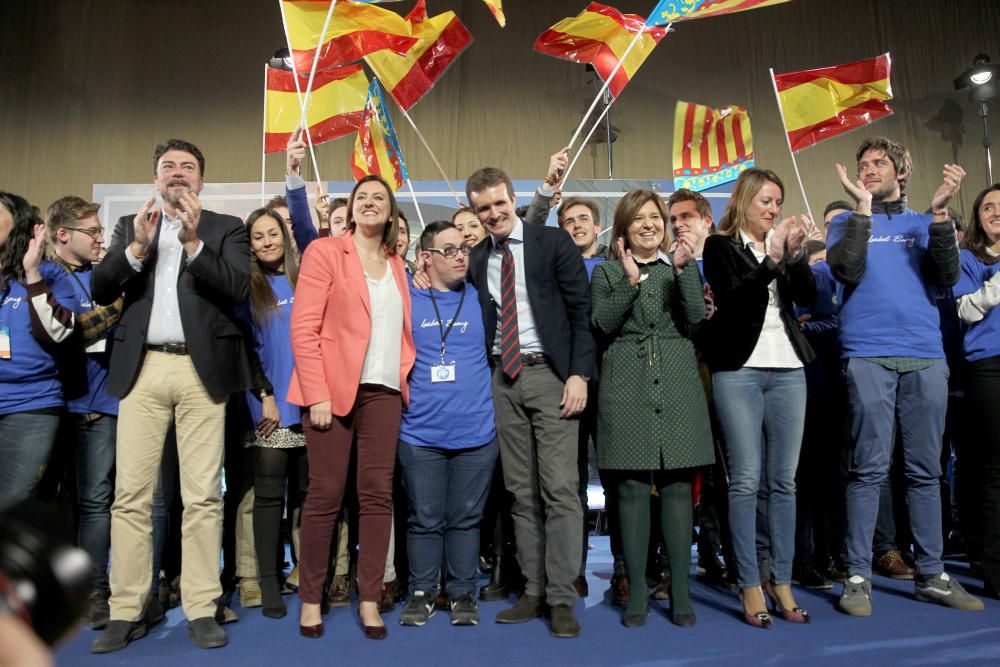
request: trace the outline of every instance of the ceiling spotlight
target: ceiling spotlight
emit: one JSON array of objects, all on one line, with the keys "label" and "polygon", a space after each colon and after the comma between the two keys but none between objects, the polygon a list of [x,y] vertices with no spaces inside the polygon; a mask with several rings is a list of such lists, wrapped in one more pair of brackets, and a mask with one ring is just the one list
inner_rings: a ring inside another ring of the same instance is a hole
[{"label": "ceiling spotlight", "polygon": [[996,85],[1000,77],[1000,64],[993,64],[989,55],[981,54],[976,56],[971,67],[954,80],[956,90],[971,88],[971,96],[973,100],[978,102],[992,99],[1000,93],[1000,86]]}]

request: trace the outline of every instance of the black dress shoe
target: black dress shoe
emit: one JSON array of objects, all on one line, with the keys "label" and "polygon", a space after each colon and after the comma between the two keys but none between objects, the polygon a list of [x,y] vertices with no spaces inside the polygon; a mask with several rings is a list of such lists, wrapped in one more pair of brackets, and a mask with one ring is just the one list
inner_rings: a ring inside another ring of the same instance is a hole
[{"label": "black dress shoe", "polygon": [[507,564],[503,558],[498,558],[493,566],[489,583],[481,587],[479,593],[479,599],[482,601],[497,601],[506,599],[509,593],[507,585]]},{"label": "black dress shoe", "polygon": [[205,648],[205,649],[222,647],[228,644],[228,638],[225,632],[215,619],[214,616],[209,616],[190,621],[188,625],[188,635],[199,648]]},{"label": "black dress shoe", "polygon": [[94,641],[90,649],[92,653],[108,653],[123,649],[132,641],[142,638],[147,633],[147,625],[143,622],[133,622],[118,620],[112,620]]}]

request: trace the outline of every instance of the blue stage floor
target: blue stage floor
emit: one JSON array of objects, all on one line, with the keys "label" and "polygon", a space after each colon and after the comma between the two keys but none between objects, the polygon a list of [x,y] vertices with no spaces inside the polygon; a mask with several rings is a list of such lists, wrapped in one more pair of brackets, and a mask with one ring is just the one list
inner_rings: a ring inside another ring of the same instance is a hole
[{"label": "blue stage floor", "polygon": [[[840,586],[822,593],[797,590],[797,600],[814,616],[812,625],[794,625],[775,618],[772,629],[760,630],[743,624],[735,594],[714,589],[692,579],[692,595],[699,621],[692,630],[671,625],[664,614],[654,607],[646,627],[630,630],[620,626],[620,612],[605,600],[612,561],[606,537],[593,537],[587,572],[591,595],[575,607],[583,629],[580,639],[552,639],[545,622],[539,619],[520,625],[496,625],[492,618],[509,603],[482,603],[482,622],[476,627],[451,627],[447,613],[439,612],[422,628],[398,626],[398,609],[384,616],[390,631],[387,641],[364,640],[354,608],[335,609],[325,617],[327,634],[319,640],[302,639],[297,633],[298,599],[289,596],[289,616],[278,621],[263,618],[259,610],[234,607],[241,621],[225,626],[231,640],[228,647],[208,651],[195,648],[186,635],[186,622],[179,607],[168,612],[166,622],[120,652],[92,656],[87,649],[97,633],[85,628],[57,652],[58,665],[115,665],[221,667],[363,665],[367,667],[434,665],[439,667],[548,665],[610,665],[633,666],[666,665],[838,665],[848,667],[871,665],[1000,665],[1000,602],[987,599],[985,612],[960,612],[912,600],[912,584],[876,577],[872,618],[850,618],[834,610]],[[973,593],[981,592],[957,564],[951,569]]]}]

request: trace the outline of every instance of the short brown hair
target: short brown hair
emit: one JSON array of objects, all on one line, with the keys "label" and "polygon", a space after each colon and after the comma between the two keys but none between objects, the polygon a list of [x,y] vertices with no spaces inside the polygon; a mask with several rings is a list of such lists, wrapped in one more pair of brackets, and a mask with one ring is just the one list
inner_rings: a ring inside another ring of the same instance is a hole
[{"label": "short brown hair", "polygon": [[164,143],[156,146],[154,150],[153,159],[153,173],[155,178],[157,172],[159,159],[167,152],[173,150],[177,150],[186,152],[192,155],[196,160],[199,166],[199,175],[203,178],[205,174],[205,159],[198,147],[191,143],[180,139],[170,139]]},{"label": "short brown hair", "polygon": [[360,186],[369,182],[376,181],[384,186],[388,195],[388,199],[390,206],[389,215],[385,224],[382,241],[387,255],[396,255],[395,248],[398,236],[399,224],[399,211],[393,191],[382,177],[373,174],[369,174],[358,181],[352,190],[347,203],[346,226],[347,231],[354,231],[356,227],[353,217],[353,205],[356,193]]},{"label": "short brown hair", "polygon": [[54,245],[57,230],[62,227],[66,227],[89,216],[94,215],[100,210],[100,204],[88,201],[78,196],[71,195],[59,198],[48,207],[45,219],[49,243]]},{"label": "short brown hair", "polygon": [[747,211],[753,199],[766,183],[771,182],[778,186],[784,198],[784,188],[783,183],[776,173],[770,170],[755,168],[750,168],[740,174],[724,213],[719,223],[719,233],[723,235],[732,236],[736,235],[747,226]]},{"label": "short brown hair", "polygon": [[[513,203],[515,196],[513,184],[507,173],[500,169],[492,167],[484,167],[476,171],[467,179],[466,186],[466,191],[467,201],[472,202],[472,192],[478,192],[483,190],[488,187],[496,186],[502,183],[506,185],[509,197]],[[473,213],[476,206],[473,205]]]},{"label": "short brown hair", "polygon": [[665,252],[669,249],[671,238],[667,222],[667,211],[662,197],[654,191],[647,189],[636,189],[627,193],[619,200],[614,212],[610,242],[610,252],[612,257],[618,258],[618,239],[623,237],[626,249],[629,249],[627,231],[639,210],[649,201],[653,201],[659,210],[664,222],[664,234],[661,249]]},{"label": "short brown hair", "polygon": [[668,214],[673,205],[681,202],[690,201],[695,202],[695,207],[699,215],[703,218],[709,217],[713,215],[710,203],[702,194],[685,188],[681,188],[671,194],[666,203]]},{"label": "short brown hair", "polygon": [[874,149],[879,149],[883,151],[893,164],[899,177],[901,191],[905,190],[906,185],[913,169],[913,164],[911,155],[907,148],[901,144],[885,137],[871,137],[863,141],[856,153],[856,163],[860,161],[865,152]]},{"label": "short brown hair", "polygon": [[288,205],[286,197],[282,195],[275,195],[265,204],[264,208],[273,210],[273,209],[281,207],[288,208]]},{"label": "short brown hair", "polygon": [[600,226],[600,211],[597,202],[592,199],[583,197],[573,196],[565,199],[561,203],[557,213],[558,224],[561,226],[563,223],[563,216],[565,211],[574,206],[582,205],[587,207],[591,212],[594,224]]}]

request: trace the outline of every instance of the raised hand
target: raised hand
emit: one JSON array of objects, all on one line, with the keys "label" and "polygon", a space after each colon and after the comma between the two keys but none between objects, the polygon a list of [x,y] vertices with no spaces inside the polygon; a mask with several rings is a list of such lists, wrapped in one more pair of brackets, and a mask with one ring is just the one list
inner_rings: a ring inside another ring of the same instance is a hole
[{"label": "raised hand", "polygon": [[802,224],[798,225],[794,217],[790,218],[791,222],[786,242],[786,253],[791,258],[797,258],[802,250],[802,246],[807,237],[807,229],[811,221],[807,215],[800,216]]},{"label": "raised hand", "polygon": [[943,181],[941,185],[934,194],[932,198],[931,207],[933,211],[940,211],[946,209],[953,196],[957,193],[966,174],[963,168],[959,165],[945,164],[943,171]]},{"label": "raised hand", "polygon": [[28,283],[35,283],[41,281],[42,277],[39,271],[40,264],[45,255],[46,237],[46,226],[43,224],[35,224],[33,232],[33,236],[29,241],[27,249],[22,260],[22,264],[25,274],[25,278]]},{"label": "raised hand", "polygon": [[791,230],[795,223],[795,217],[782,219],[775,227],[770,240],[770,247],[768,255],[774,263],[780,263],[785,256],[786,250],[786,244]]},{"label": "raised hand", "polygon": [[694,249],[697,243],[697,231],[690,229],[686,229],[679,234],[675,244],[673,262],[675,270],[678,274],[694,257]]},{"label": "raised hand", "polygon": [[632,255],[631,250],[626,250],[623,236],[617,239],[618,258],[621,266],[626,277],[632,285],[638,285],[640,278],[640,271],[637,264]]},{"label": "raised hand", "polygon": [[856,203],[856,212],[863,215],[871,215],[872,194],[865,188],[863,182],[859,179],[853,183],[848,176],[846,167],[838,163],[836,167],[839,179],[845,191]]},{"label": "raised hand", "polygon": [[202,209],[198,195],[192,192],[184,192],[178,203],[180,210],[181,227],[178,232],[178,239],[185,247],[185,251],[190,255],[196,251],[199,241],[197,233]]},{"label": "raised hand", "polygon": [[569,155],[570,147],[568,146],[551,156],[545,181],[547,185],[552,186],[558,184],[569,163]]},{"label": "raised hand", "polygon": [[161,213],[159,209],[154,209],[155,197],[150,197],[139,210],[133,221],[134,233],[134,239],[130,246],[133,254],[137,256],[145,256],[155,236],[157,226]]},{"label": "raised hand", "polygon": [[319,228],[330,228],[330,204],[324,187],[321,184],[317,186],[317,192],[315,208],[319,221]]},{"label": "raised hand", "polygon": [[304,130],[299,126],[292,134],[286,147],[286,173],[290,175],[300,176],[301,164],[305,157],[307,147],[305,142],[301,138]]}]

